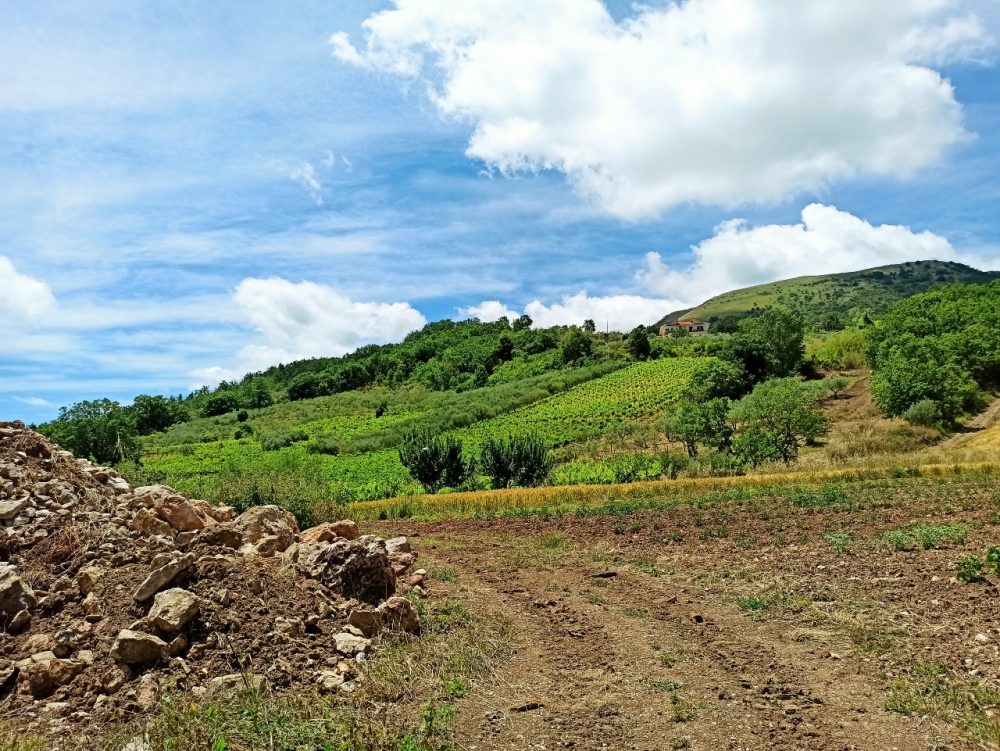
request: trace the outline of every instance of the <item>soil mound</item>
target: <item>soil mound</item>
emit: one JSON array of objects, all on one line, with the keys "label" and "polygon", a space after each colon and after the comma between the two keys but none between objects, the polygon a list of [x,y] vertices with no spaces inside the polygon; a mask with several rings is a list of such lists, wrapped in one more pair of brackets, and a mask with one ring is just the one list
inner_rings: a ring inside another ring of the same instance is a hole
[{"label": "soil mound", "polygon": [[168,685],[199,698],[247,684],[328,692],[351,692],[363,678],[357,667],[373,650],[371,638],[383,627],[419,633],[419,618],[407,599],[397,596],[397,588],[421,592],[423,571],[409,572],[416,558],[403,537],[388,540],[360,533],[349,519],[300,532],[293,515],[276,506],[255,507],[238,516],[235,509],[187,497],[166,486],[132,487],[114,471],[72,456],[20,423],[0,423],[0,717],[19,727],[59,738],[87,737],[99,728],[151,709]]}]

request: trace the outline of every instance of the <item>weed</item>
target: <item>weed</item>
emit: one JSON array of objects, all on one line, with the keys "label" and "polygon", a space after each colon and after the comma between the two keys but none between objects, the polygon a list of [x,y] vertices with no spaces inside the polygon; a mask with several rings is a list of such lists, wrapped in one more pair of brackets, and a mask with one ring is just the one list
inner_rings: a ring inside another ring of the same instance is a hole
[{"label": "weed", "polygon": [[971,554],[967,554],[960,557],[956,563],[956,579],[965,583],[975,583],[983,581],[984,561],[977,556]]},{"label": "weed", "polygon": [[429,571],[430,578],[443,582],[452,582],[456,581],[458,577],[458,573],[454,568],[446,567],[432,567]]},{"label": "weed", "polygon": [[690,737],[686,736],[678,737],[671,740],[670,745],[670,749],[681,750],[690,748],[692,742]]},{"label": "weed", "polygon": [[624,615],[634,618],[643,618],[648,616],[648,611],[641,608],[636,608],[630,607],[623,610]]},{"label": "weed", "polygon": [[844,554],[849,546],[853,541],[853,536],[850,532],[842,531],[832,532],[824,534],[824,540],[834,549],[837,554]]},{"label": "weed", "polygon": [[468,695],[471,688],[469,681],[464,678],[459,677],[445,680],[442,687],[446,695],[452,698],[463,698]]},{"label": "weed", "polygon": [[677,663],[678,658],[674,653],[661,651],[657,654],[657,658],[661,665],[668,667],[672,667]]},{"label": "weed", "polygon": [[660,568],[653,558],[644,557],[640,558],[635,561],[635,566],[642,572],[655,577],[673,573],[672,569]]},{"label": "weed", "polygon": [[678,723],[688,722],[696,718],[695,706],[689,701],[683,698],[676,693],[671,693],[671,699],[672,709],[671,718],[673,722]]},{"label": "weed", "polygon": [[891,548],[898,551],[910,551],[918,549],[931,549],[944,548],[964,544],[971,530],[970,525],[958,523],[949,523],[944,525],[920,524],[902,529],[886,531],[883,535],[883,541]]},{"label": "weed", "polygon": [[598,594],[587,591],[583,591],[579,594],[583,600],[591,604],[598,605],[606,605],[609,603],[605,598]]},{"label": "weed", "polygon": [[760,613],[766,610],[770,605],[768,598],[761,596],[748,596],[740,599],[738,603],[739,607],[744,610],[753,613]]},{"label": "weed", "polygon": [[870,628],[859,626],[850,630],[849,635],[858,650],[865,653],[884,654],[891,652],[897,645],[903,634],[899,631],[876,627]]},{"label": "weed", "polygon": [[563,534],[552,532],[541,535],[537,540],[538,545],[542,550],[553,551],[561,551],[568,550],[572,545]]},{"label": "weed", "polygon": [[1000,546],[994,546],[987,551],[986,558],[986,562],[999,577],[1000,575]]},{"label": "weed", "polygon": [[659,681],[655,680],[650,680],[649,685],[653,690],[662,693],[672,693],[678,691],[682,688],[682,684],[675,681],[663,680]]}]

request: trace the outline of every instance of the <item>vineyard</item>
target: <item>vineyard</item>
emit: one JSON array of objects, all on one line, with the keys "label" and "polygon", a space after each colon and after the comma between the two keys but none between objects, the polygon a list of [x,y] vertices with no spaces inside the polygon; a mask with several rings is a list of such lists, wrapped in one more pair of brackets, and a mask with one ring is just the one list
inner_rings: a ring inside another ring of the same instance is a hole
[{"label": "vineyard", "polygon": [[[519,389],[503,386],[461,394],[394,393],[388,392],[354,393],[262,410],[250,421],[259,434],[280,429],[297,431],[302,439],[273,452],[264,449],[257,438],[228,438],[236,424],[233,416],[201,420],[202,437],[198,441],[188,425],[173,444],[161,445],[163,438],[147,446],[142,465],[148,481],[163,481],[187,493],[212,498],[219,497],[220,479],[251,473],[263,476],[282,470],[320,478],[331,498],[346,500],[378,499],[418,492],[420,486],[413,482],[399,460],[395,447],[402,432],[412,426],[441,426],[465,441],[466,447],[474,452],[487,436],[537,433],[552,448],[596,436],[615,428],[660,415],[676,399],[703,358],[677,358],[638,363],[582,383],[552,379],[524,382]],[[340,442],[345,448],[337,455],[309,451],[315,440],[332,438]],[[490,411],[474,403],[492,392],[496,397]],[[388,413],[376,418],[376,405],[388,403]],[[507,406],[520,407],[494,417],[489,414]],[[541,383],[556,393],[538,388]]]}]

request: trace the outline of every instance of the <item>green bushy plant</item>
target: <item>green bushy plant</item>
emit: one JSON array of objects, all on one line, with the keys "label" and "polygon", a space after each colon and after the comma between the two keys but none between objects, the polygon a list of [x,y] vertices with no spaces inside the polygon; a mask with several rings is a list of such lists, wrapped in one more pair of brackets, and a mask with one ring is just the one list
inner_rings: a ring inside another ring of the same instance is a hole
[{"label": "green bushy plant", "polygon": [[457,488],[466,482],[473,474],[475,467],[474,461],[464,459],[462,442],[452,437],[436,437],[427,431],[413,431],[404,435],[399,451],[400,460],[414,479],[421,483],[428,493],[435,493],[446,487]]},{"label": "green bushy plant", "polygon": [[535,435],[500,438],[488,437],[482,446],[480,464],[481,471],[489,477],[494,488],[505,488],[515,486],[527,487],[540,485],[545,481],[554,464],[553,458],[541,438]]}]

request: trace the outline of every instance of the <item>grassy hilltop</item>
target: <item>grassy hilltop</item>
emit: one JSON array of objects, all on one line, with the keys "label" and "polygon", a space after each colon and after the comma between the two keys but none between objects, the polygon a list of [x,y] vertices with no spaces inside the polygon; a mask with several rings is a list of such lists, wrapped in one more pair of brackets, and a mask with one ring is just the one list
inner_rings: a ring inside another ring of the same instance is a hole
[{"label": "grassy hilltop", "polygon": [[730,291],[714,297],[691,309],[672,312],[656,322],[654,328],[686,317],[715,322],[721,319],[750,315],[778,306],[790,308],[800,312],[808,324],[818,326],[829,325],[832,329],[856,322],[866,315],[876,318],[885,312],[894,302],[931,289],[951,284],[985,283],[1000,277],[1000,272],[983,272],[960,263],[936,261],[916,261],[853,272],[816,276],[804,276]]}]

